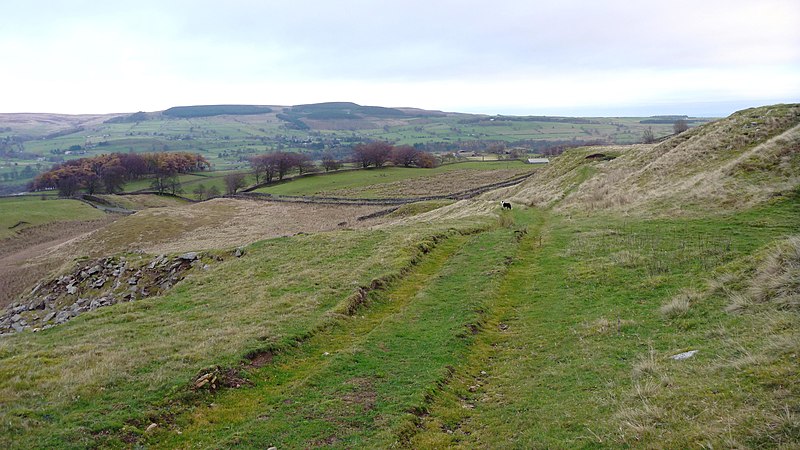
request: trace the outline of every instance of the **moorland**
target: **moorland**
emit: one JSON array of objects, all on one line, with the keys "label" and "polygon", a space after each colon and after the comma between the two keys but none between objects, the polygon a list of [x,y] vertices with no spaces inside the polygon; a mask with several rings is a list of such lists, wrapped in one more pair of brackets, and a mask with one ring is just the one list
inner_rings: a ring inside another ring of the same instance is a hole
[{"label": "moorland", "polygon": [[[103,196],[116,210],[50,194],[0,199],[0,270],[29,276],[3,276],[7,307],[0,322],[0,444],[5,448],[317,448],[572,448],[576,447],[709,448],[792,448],[800,444],[800,376],[797,363],[800,332],[800,104],[750,108],[648,144],[638,142],[646,123],[626,134],[626,125],[525,121],[479,118],[475,125],[457,122],[471,118],[407,109],[429,124],[405,125],[393,109],[269,108],[285,135],[352,136],[372,130],[383,139],[405,144],[425,133],[476,133],[479,125],[515,147],[525,145],[499,130],[528,133],[577,128],[609,130],[604,145],[568,145],[553,153],[548,164],[465,161],[432,169],[387,167],[314,174],[256,188],[255,195],[195,199],[149,193]],[[127,127],[183,123],[196,110],[95,118],[97,127]],[[240,130],[252,130],[251,115],[228,110],[193,122],[201,135],[212,120],[239,120]],[[220,142],[213,165],[243,171],[223,155],[238,147]],[[514,183],[462,198],[451,194],[517,177]],[[351,129],[318,131],[315,124],[331,120],[351,124]],[[387,122],[377,128],[359,127],[369,113]],[[183,140],[170,141],[168,150],[192,151]],[[444,153],[473,150],[465,139]],[[336,197],[349,202],[317,202],[310,197]],[[671,135],[673,126],[664,124],[660,135]]]}]

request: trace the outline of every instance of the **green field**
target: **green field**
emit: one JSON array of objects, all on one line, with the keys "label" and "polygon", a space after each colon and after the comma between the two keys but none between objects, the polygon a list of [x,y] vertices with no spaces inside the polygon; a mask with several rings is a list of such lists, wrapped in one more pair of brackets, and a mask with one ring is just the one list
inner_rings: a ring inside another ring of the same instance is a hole
[{"label": "green field", "polygon": [[[88,117],[41,114],[19,120],[9,115],[6,123],[0,114],[0,128],[12,128],[10,132],[0,133],[0,138],[13,137],[20,141],[6,148],[0,146],[0,154],[5,158],[0,163],[0,173],[17,171],[17,176],[28,164],[38,172],[49,169],[55,162],[116,152],[153,152],[186,151],[203,155],[215,170],[243,169],[247,167],[246,158],[272,151],[289,151],[306,152],[317,160],[327,151],[342,159],[347,158],[353,145],[374,140],[386,140],[395,144],[432,145],[428,150],[443,153],[472,149],[475,142],[499,142],[536,152],[535,142],[574,146],[583,142],[598,141],[622,144],[640,142],[645,129],[651,128],[657,137],[672,134],[672,124],[641,124],[642,118],[516,118],[449,113],[431,116],[385,117],[368,115],[359,121],[321,120],[310,122],[313,126],[307,130],[293,129],[277,116],[279,110],[266,114],[180,118],[164,116],[159,113],[150,113],[147,120],[131,123],[105,123],[111,116]],[[0,192],[19,192],[32,177],[14,179],[0,178]],[[708,119],[695,119],[692,126],[702,123]]]},{"label": "green field", "polygon": [[[184,264],[187,276],[158,295],[89,310],[52,328],[0,336],[0,447],[5,448],[537,448],[798,448],[800,444],[800,163],[794,150],[800,141],[800,104],[749,109],[657,145],[606,148],[615,159],[586,158],[595,148],[569,150],[519,185],[460,202],[434,201],[402,206],[373,225],[351,229],[348,220],[321,233],[292,232],[239,247],[216,242],[198,250],[200,260]],[[270,204],[270,218],[286,221],[287,203],[224,199],[148,211],[119,221],[95,236],[98,244],[115,245],[130,266],[114,289],[137,285],[140,274],[164,260],[125,243],[149,240],[148,233],[168,239],[198,242],[224,224],[223,235],[247,233],[255,225],[230,219],[239,207],[250,216]],[[444,166],[433,170],[389,168],[306,177],[274,186],[296,195],[405,183],[421,183],[427,172],[442,178],[459,170]],[[318,222],[327,219],[320,205],[302,204],[295,216]],[[89,293],[96,283],[81,274],[94,260],[70,272]],[[43,313],[35,296],[17,320]],[[502,210],[496,200],[513,198],[514,210]],[[74,247],[69,256],[86,254],[91,247]],[[486,163],[469,165],[479,170],[508,163]],[[61,300],[79,296],[62,287]],[[180,266],[163,263],[166,275]]]},{"label": "green field", "polygon": [[[453,171],[466,169],[471,170],[489,170],[512,169],[535,170],[535,167],[516,160],[498,162],[467,162],[444,165],[431,169],[396,167],[388,167],[377,169],[347,171],[303,177],[291,181],[257,189],[255,192],[266,193],[277,195],[315,195],[322,192],[364,187],[409,180],[422,177],[429,177]],[[484,184],[490,184],[494,181],[488,181]]]},{"label": "green field", "polygon": [[77,200],[65,199],[51,199],[43,200],[38,196],[26,196],[24,197],[14,197],[0,198],[0,239],[11,237],[23,229],[48,223],[98,219],[106,216],[103,212]]}]

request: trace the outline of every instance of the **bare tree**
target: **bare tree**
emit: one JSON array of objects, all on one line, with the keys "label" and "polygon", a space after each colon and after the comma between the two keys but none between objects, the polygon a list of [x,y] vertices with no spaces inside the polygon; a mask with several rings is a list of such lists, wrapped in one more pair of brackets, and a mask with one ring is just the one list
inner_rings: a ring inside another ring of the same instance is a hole
[{"label": "bare tree", "polygon": [[381,167],[388,161],[389,161],[393,146],[386,142],[372,142],[367,144],[360,144],[353,148],[353,160],[358,163],[364,168],[374,165],[376,167]]},{"label": "bare tree", "polygon": [[689,128],[687,121],[683,119],[678,119],[673,125],[673,129],[675,134],[679,134],[683,132],[688,130]]},{"label": "bare tree", "polygon": [[409,167],[413,165],[418,154],[418,150],[411,146],[407,145],[401,145],[393,148],[391,152],[391,157],[392,163],[396,166],[400,166]]},{"label": "bare tree", "polygon": [[198,200],[204,200],[205,197],[208,192],[207,189],[204,184],[199,184],[192,192],[196,195]]},{"label": "bare tree", "polygon": [[207,194],[208,198],[212,198],[217,197],[221,194],[219,188],[215,185],[213,185],[208,189]]},{"label": "bare tree", "polygon": [[328,153],[322,156],[322,165],[326,172],[333,170],[337,170],[341,168],[342,164],[340,161],[336,160],[334,156]]},{"label": "bare tree", "polygon": [[643,131],[643,142],[647,144],[653,143],[656,140],[653,132],[651,127],[649,127]]},{"label": "bare tree", "polygon": [[237,172],[229,174],[224,177],[224,181],[226,186],[227,194],[235,194],[237,191],[245,186],[245,174]]}]

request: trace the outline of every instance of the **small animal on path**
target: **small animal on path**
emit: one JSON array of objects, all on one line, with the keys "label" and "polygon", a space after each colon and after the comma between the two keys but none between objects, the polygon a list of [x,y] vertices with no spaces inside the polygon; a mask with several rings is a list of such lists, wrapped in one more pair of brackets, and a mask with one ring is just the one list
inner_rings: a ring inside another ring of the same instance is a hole
[{"label": "small animal on path", "polygon": [[502,208],[505,209],[511,210],[512,208],[511,204],[510,202],[502,201],[501,202]]}]

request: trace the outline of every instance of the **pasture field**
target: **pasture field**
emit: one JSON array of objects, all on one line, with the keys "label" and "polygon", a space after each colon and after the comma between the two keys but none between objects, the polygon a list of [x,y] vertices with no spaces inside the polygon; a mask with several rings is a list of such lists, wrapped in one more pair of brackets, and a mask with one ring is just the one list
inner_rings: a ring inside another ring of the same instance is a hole
[{"label": "pasture field", "polygon": [[[221,171],[200,172],[178,175],[181,190],[180,195],[190,198],[196,199],[196,195],[192,192],[202,184],[207,190],[215,186],[221,194],[226,194],[225,176],[232,173],[245,173],[245,182],[247,186],[255,184],[255,179],[249,172],[240,170],[219,170]],[[123,187],[123,192],[151,191],[152,178],[143,178],[126,183]]]},{"label": "pasture field", "polygon": [[[248,246],[244,258],[230,258],[189,276],[184,284],[164,296],[102,309],[45,332],[15,335],[0,341],[2,438],[44,446],[119,445],[132,442],[162,448],[186,445],[296,448],[319,445],[338,447],[482,447],[505,441],[521,446],[663,445],[678,447],[717,444],[754,446],[766,442],[791,443],[797,426],[781,411],[796,408],[798,396],[771,382],[774,373],[793,373],[796,313],[753,303],[735,314],[726,311],[737,291],[749,285],[748,278],[772,242],[800,232],[798,195],[742,213],[689,219],[627,219],[598,216],[579,219],[535,209],[502,213],[496,225],[475,220],[278,238]],[[211,393],[191,388],[196,377],[217,367],[231,368],[244,385]],[[663,308],[679,295],[691,295],[688,308],[677,315],[665,315]],[[668,357],[689,350],[700,350],[692,360],[674,361]],[[717,279],[742,277],[721,291]],[[354,286],[381,287],[352,297]],[[38,357],[23,358],[22,348]]]},{"label": "pasture field", "polygon": [[12,237],[18,232],[31,227],[57,222],[82,221],[102,218],[106,214],[79,201],[68,199],[51,199],[43,200],[38,196],[19,196],[0,198],[0,239]]},{"label": "pasture field", "polygon": [[[298,178],[288,182],[260,188],[255,191],[277,195],[309,195],[355,197],[389,197],[420,196],[453,193],[506,180],[536,170],[534,166],[515,160],[498,162],[468,162],[442,165],[432,169],[396,167],[375,168],[363,170],[346,171]],[[439,177],[444,177],[445,183],[436,182]],[[413,192],[405,192],[410,188]]]}]

